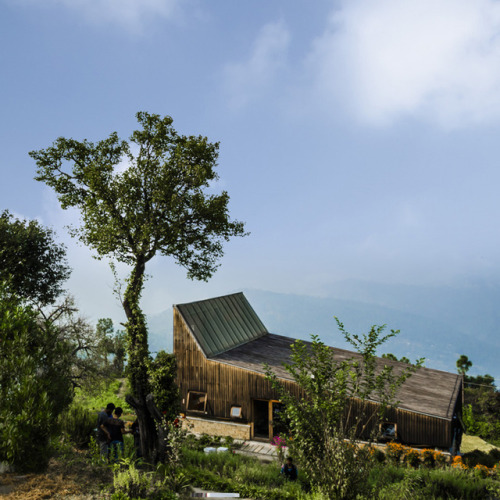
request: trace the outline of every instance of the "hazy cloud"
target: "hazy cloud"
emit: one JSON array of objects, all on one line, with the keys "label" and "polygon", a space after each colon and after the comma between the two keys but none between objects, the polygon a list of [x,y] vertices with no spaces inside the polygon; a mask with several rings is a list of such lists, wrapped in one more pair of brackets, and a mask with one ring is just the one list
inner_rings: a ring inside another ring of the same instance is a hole
[{"label": "hazy cloud", "polygon": [[339,9],[334,11],[323,34],[316,39],[308,62],[321,100],[337,104],[344,103],[360,121],[374,125],[389,124],[400,117],[415,116],[436,122],[447,129],[500,119],[500,3],[494,0],[378,0],[343,0]]},{"label": "hazy cloud", "polygon": [[245,61],[227,65],[225,69],[225,85],[232,107],[239,108],[243,107],[265,90],[274,80],[277,75],[285,66],[286,55],[290,39],[289,32],[282,22],[266,24],[260,32],[253,45],[250,56]]}]

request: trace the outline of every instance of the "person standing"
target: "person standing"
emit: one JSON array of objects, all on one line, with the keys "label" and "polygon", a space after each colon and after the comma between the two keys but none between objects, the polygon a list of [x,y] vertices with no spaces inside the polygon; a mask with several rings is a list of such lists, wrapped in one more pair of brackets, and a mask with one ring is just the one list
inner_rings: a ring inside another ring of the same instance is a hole
[{"label": "person standing", "polygon": [[113,418],[109,418],[105,425],[107,429],[110,436],[110,443],[109,447],[110,451],[110,456],[114,456],[114,461],[117,462],[119,455],[119,449],[122,456],[123,456],[124,447],[124,443],[123,434],[126,433],[124,421],[120,418],[123,412],[122,407],[116,407]]},{"label": "person standing", "polygon": [[97,425],[97,441],[99,445],[100,453],[101,458],[107,460],[109,452],[109,446],[108,446],[111,441],[111,436],[105,424],[106,424],[110,417],[112,417],[112,413],[116,406],[112,403],[108,403],[106,407],[103,411],[98,414]]}]

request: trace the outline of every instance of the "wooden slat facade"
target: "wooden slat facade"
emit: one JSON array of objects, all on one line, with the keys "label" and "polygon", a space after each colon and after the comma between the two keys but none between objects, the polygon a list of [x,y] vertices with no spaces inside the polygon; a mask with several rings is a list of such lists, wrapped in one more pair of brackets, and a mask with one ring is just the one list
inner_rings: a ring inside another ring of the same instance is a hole
[{"label": "wooden slat facade", "polygon": [[[273,401],[278,399],[278,395],[273,389],[263,373],[262,364],[267,361],[272,365],[272,352],[268,351],[267,356],[252,360],[242,360],[238,367],[238,359],[234,356],[240,352],[245,352],[245,346],[239,347],[210,359],[205,356],[179,310],[174,305],[174,352],[176,356],[178,368],[178,383],[181,393],[183,411],[189,415],[214,419],[254,424],[253,400]],[[452,417],[454,413],[461,410],[461,385],[448,389],[448,394],[452,394],[452,398],[444,401],[440,410],[447,417],[438,417],[401,408],[390,409],[386,417],[387,421],[396,423],[398,438],[401,442],[414,445],[444,448],[449,448],[452,444]],[[207,402],[205,412],[189,412],[186,407],[189,391],[207,393]],[[298,398],[302,394],[297,384],[278,373],[284,387]],[[230,411],[232,406],[241,406],[241,418],[231,418]],[[279,342],[278,336],[269,335],[264,338],[270,338],[269,342]],[[250,354],[252,344],[264,341],[260,339],[250,342],[246,351]],[[375,411],[378,404],[372,403]]]}]

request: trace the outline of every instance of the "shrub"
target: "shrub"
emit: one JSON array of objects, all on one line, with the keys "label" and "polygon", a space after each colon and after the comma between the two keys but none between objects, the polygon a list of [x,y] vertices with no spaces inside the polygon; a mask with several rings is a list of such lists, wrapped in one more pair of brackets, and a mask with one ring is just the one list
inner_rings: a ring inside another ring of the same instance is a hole
[{"label": "shrub", "polygon": [[284,462],[287,448],[286,443],[286,439],[281,437],[282,436],[274,436],[274,437],[271,443],[273,445],[276,447],[277,457],[278,463],[283,464]]},{"label": "shrub", "polygon": [[498,491],[498,485],[493,480],[477,478],[473,481],[468,473],[451,469],[446,470],[412,469],[400,469],[405,473],[401,477],[394,476],[395,480],[391,482],[385,481],[372,483],[373,497],[388,500],[401,500],[409,498],[420,500],[448,498],[461,498],[473,500],[481,500],[492,497],[490,493]]},{"label": "shrub", "polygon": [[434,450],[428,449],[424,449],[422,452],[423,464],[428,467],[434,467],[435,463],[435,459]]},{"label": "shrub", "polygon": [[468,467],[467,465],[463,463],[462,456],[456,455],[452,460],[451,466],[453,469],[464,470],[468,469]]},{"label": "shrub", "polygon": [[377,463],[384,463],[386,460],[386,453],[383,452],[380,448],[376,447],[371,447],[370,449],[370,453],[373,460]]},{"label": "shrub", "polygon": [[443,467],[447,464],[449,463],[449,458],[444,453],[439,451],[435,451],[434,454],[435,461],[438,466]]},{"label": "shrub", "polygon": [[489,468],[483,465],[479,464],[478,464],[476,465],[475,465],[473,470],[475,475],[478,477],[483,478],[485,478],[489,476]]},{"label": "shrub", "polygon": [[495,456],[480,450],[475,450],[462,455],[463,462],[471,468],[478,464],[483,465],[487,467],[493,467],[498,461]]},{"label": "shrub", "polygon": [[115,492],[124,494],[131,498],[149,498],[148,491],[152,485],[151,474],[140,471],[136,468],[134,463],[130,463],[127,468],[121,470],[118,468],[114,470],[113,485]]},{"label": "shrub", "polygon": [[61,430],[68,439],[79,448],[87,448],[89,445],[91,437],[96,425],[96,421],[97,417],[95,413],[85,409],[77,405],[72,405],[60,418],[60,422]]},{"label": "shrub", "polygon": [[70,380],[71,356],[69,344],[58,340],[54,326],[49,321],[39,322],[35,311],[25,306],[16,298],[7,294],[0,285],[0,342],[2,353],[0,359],[0,460],[14,466],[15,470],[28,472],[42,470],[46,467],[52,453],[51,438],[58,433],[58,416],[71,403],[72,389]]},{"label": "shrub", "polygon": [[386,446],[386,455],[388,460],[395,464],[399,464],[405,452],[405,447],[398,443],[388,443]]},{"label": "shrub", "polygon": [[420,465],[421,461],[421,453],[416,450],[410,448],[405,451],[404,455],[404,459],[403,459],[405,464],[411,467],[416,468]]}]

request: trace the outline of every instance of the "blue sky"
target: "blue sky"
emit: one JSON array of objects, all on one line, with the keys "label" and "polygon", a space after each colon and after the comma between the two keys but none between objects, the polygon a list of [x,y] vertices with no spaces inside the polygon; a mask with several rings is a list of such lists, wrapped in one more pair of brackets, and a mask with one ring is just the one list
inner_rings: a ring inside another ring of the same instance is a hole
[{"label": "blue sky", "polygon": [[460,286],[472,280],[500,281],[499,231],[500,35],[500,2],[491,0],[374,0],[253,2],[181,0],[0,0],[0,112],[0,208],[54,227],[60,240],[66,242],[73,275],[68,285],[83,313],[92,318],[109,316],[123,321],[119,304],[112,294],[113,278],[106,262],[93,261],[88,250],[74,244],[63,227],[78,220],[77,213],[63,212],[49,189],[33,180],[35,166],[27,152],[49,146],[58,136],[99,140],[116,131],[125,139],[135,129],[135,113],[140,110],[173,116],[175,129],[184,134],[202,134],[220,143],[219,187],[230,192],[232,217],[246,221],[251,236],[228,243],[220,270],[208,284],[187,281],[184,271],[167,258],[159,258],[150,264],[143,308],[153,314],[179,303],[250,288],[322,296],[333,282],[346,279],[403,284]]}]

